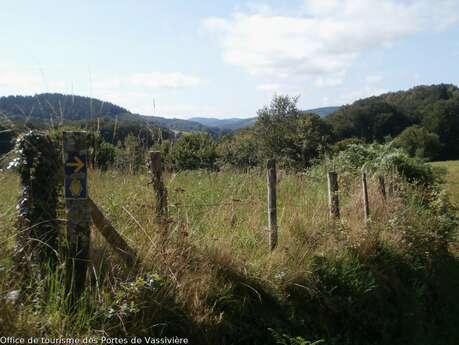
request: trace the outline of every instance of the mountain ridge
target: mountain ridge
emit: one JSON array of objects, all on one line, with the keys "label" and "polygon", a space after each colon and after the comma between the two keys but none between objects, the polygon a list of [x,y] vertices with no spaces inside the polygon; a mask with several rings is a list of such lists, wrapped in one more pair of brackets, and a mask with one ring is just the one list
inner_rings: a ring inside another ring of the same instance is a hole
[{"label": "mountain ridge", "polygon": [[[0,97],[0,112],[5,114],[13,121],[24,123],[47,124],[52,125],[72,121],[83,121],[106,117],[121,120],[137,120],[145,121],[153,125],[174,131],[207,132],[214,135],[219,135],[254,125],[257,117],[243,118],[234,117],[225,119],[198,116],[187,119],[171,118],[134,113],[125,108],[112,103],[95,98],[84,96],[56,93],[42,93],[33,95],[13,95]],[[304,112],[314,112],[323,117],[340,108],[338,107],[325,107],[308,110]]]},{"label": "mountain ridge", "polygon": [[[189,120],[200,123],[206,126],[215,127],[228,130],[236,130],[242,128],[249,127],[255,124],[257,117],[245,118],[239,118],[235,117],[231,118],[221,119],[210,117],[190,117]],[[320,115],[318,116],[324,117],[342,108],[338,106],[329,106],[327,107],[323,107],[310,109],[302,111],[305,113],[314,113]]]}]

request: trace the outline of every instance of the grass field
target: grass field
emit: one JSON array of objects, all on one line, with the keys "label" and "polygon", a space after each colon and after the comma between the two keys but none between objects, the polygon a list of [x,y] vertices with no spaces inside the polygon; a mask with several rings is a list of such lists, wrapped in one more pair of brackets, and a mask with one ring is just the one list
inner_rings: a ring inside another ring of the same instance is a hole
[{"label": "grass field", "polygon": [[[374,179],[369,180],[372,223],[367,227],[363,221],[360,181],[358,177],[340,178],[341,222],[335,223],[328,217],[325,174],[319,176],[279,174],[278,194],[279,246],[273,253],[269,253],[267,239],[266,180],[264,172],[234,173],[185,172],[167,175],[165,180],[169,195],[168,230],[160,229],[154,221],[154,205],[152,188],[146,175],[128,175],[113,171],[106,172],[92,171],[89,177],[90,195],[114,226],[137,252],[141,260],[140,268],[125,267],[94,228],[88,292],[78,316],[69,316],[62,306],[61,292],[57,289],[47,300],[35,290],[22,297],[21,304],[0,309],[0,329],[20,334],[58,336],[70,335],[79,337],[106,334],[111,336],[152,335],[188,336],[197,344],[299,344],[308,340],[326,339],[328,344],[390,344],[415,339],[417,344],[435,344],[434,340],[441,333],[441,344],[454,344],[456,311],[453,306],[458,305],[453,281],[441,286],[446,296],[432,301],[431,279],[440,282],[453,276],[450,270],[454,262],[432,271],[450,225],[446,219],[423,205],[422,192],[405,185],[385,202],[379,193]],[[0,257],[0,295],[23,288],[18,280],[13,279],[11,255],[15,244],[16,201],[19,192],[18,177],[11,172],[0,174],[0,242],[2,246]],[[430,325],[440,321],[444,327],[439,331]],[[302,336],[294,342],[293,336]]]},{"label": "grass field", "polygon": [[446,189],[448,190],[451,200],[457,208],[459,205],[459,161],[447,161],[443,162],[436,162],[431,164],[435,167],[441,168],[446,170],[445,181],[446,179]]}]

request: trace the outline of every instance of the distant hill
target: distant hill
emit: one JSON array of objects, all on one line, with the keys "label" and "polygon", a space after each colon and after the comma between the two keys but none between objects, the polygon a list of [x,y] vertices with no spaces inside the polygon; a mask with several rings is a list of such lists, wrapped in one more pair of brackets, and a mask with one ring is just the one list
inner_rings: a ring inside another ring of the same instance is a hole
[{"label": "distant hill", "polygon": [[62,123],[90,121],[99,118],[107,118],[120,121],[125,121],[145,123],[159,127],[176,131],[198,131],[207,132],[213,134],[218,134],[222,131],[221,129],[208,127],[200,123],[187,120],[177,119],[171,119],[155,116],[146,116],[132,113],[128,110],[122,107],[94,98],[72,95],[67,95],[56,93],[44,93],[31,96],[12,96],[0,97],[0,113],[4,114],[14,123],[23,125],[26,124],[36,126],[48,126]]},{"label": "distant hill", "polygon": [[[24,124],[32,124],[36,126],[49,126],[63,123],[89,121],[99,118],[108,118],[120,121],[136,121],[175,131],[191,132],[196,131],[209,133],[213,135],[219,135],[242,128],[253,126],[256,121],[256,117],[246,118],[219,119],[210,117],[193,117],[187,120],[135,114],[120,106],[94,98],[56,93],[44,93],[31,96],[12,96],[0,97],[0,113],[4,114],[15,123]],[[313,109],[306,111],[316,113],[321,116],[325,116],[339,109],[339,107],[325,107]]]},{"label": "distant hill", "polygon": [[18,118],[49,122],[76,121],[84,119],[89,119],[93,117],[115,117],[120,115],[130,113],[126,109],[118,106],[111,103],[92,98],[72,95],[66,95],[55,93],[44,93],[31,96],[14,96],[0,97],[0,112],[6,114],[12,119],[18,119]]},{"label": "distant hill", "polygon": [[212,134],[219,134],[223,130],[213,126],[209,126],[193,120],[188,120],[173,118],[172,119],[163,117],[142,115],[140,116],[147,121],[155,124],[161,127],[167,128],[171,130],[178,131],[191,131],[208,132]]},{"label": "distant hill", "polygon": [[197,122],[203,125],[210,127],[214,127],[226,130],[235,130],[241,128],[249,127],[255,124],[256,121],[256,117],[248,118],[247,119],[241,118],[220,119],[214,118],[198,117],[194,117],[189,119],[192,121]]},{"label": "distant hill", "polygon": [[[209,117],[193,117],[188,120],[196,122],[208,127],[219,128],[223,130],[227,130],[232,131],[242,128],[253,126],[255,124],[257,117],[245,118],[240,118],[220,119]],[[325,107],[306,110],[304,112],[317,114],[322,117],[324,117],[340,109],[340,107],[332,106],[334,107]]]},{"label": "distant hill", "polygon": [[329,107],[323,107],[306,110],[306,112],[310,113],[314,113],[322,117],[324,117],[340,109],[342,107],[336,106],[331,106]]}]

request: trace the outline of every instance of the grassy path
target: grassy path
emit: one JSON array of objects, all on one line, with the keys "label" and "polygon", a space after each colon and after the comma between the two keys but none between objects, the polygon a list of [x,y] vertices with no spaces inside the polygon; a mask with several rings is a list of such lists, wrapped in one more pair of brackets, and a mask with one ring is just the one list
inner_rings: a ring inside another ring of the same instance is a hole
[{"label": "grassy path", "polygon": [[[450,199],[453,204],[457,209],[457,213],[459,214],[459,161],[445,161],[441,162],[436,162],[431,164],[436,168],[446,169],[446,174],[445,178],[446,182],[446,188],[449,194]],[[456,254],[456,257],[459,257],[459,244],[457,240],[456,243],[451,247],[451,251]]]},{"label": "grassy path", "polygon": [[442,162],[436,162],[432,164],[434,167],[443,168],[447,170],[446,179],[447,189],[450,194],[451,200],[454,204],[454,205],[459,207],[459,161],[446,161]]}]

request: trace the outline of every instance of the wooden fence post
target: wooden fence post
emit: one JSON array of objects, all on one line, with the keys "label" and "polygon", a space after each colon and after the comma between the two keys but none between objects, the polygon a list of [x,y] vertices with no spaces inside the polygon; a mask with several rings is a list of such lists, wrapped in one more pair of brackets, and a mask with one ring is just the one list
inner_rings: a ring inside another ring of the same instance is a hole
[{"label": "wooden fence post", "polygon": [[336,172],[328,172],[327,179],[328,177],[328,189],[329,209],[330,215],[332,219],[336,219],[340,217],[339,201],[338,190],[339,190],[338,183],[338,176]]},{"label": "wooden fence post", "polygon": [[157,151],[150,151],[150,170],[152,181],[151,180],[155,194],[156,203],[155,212],[157,222],[162,222],[163,218],[167,216],[168,211],[167,200],[167,191],[162,178],[162,167],[161,152]]},{"label": "wooden fence post", "polygon": [[277,217],[277,199],[276,186],[277,182],[276,169],[276,162],[273,158],[267,161],[267,177],[268,199],[268,215],[269,237],[269,245],[271,252],[276,248],[278,240]]},{"label": "wooden fence post", "polygon": [[80,297],[85,287],[86,273],[89,260],[90,227],[91,221],[90,211],[87,201],[87,132],[63,132],[64,165],[65,175],[65,179],[64,183],[65,189],[65,200],[67,220],[67,228],[68,256],[66,262],[66,284],[67,292],[70,293],[70,300],[72,304]]},{"label": "wooden fence post", "polygon": [[18,229],[15,259],[20,266],[28,264],[29,258],[42,265],[42,270],[48,270],[48,262],[53,269],[58,259],[57,251],[58,247],[58,229],[57,220],[58,192],[61,182],[61,161],[56,148],[49,136],[36,131],[32,131],[18,138],[17,147],[19,162],[18,169],[21,186],[21,194],[18,204],[18,220],[16,224]]},{"label": "wooden fence post", "polygon": [[383,175],[379,175],[378,178],[378,189],[384,200],[386,200],[387,197],[386,192],[385,179]]},{"label": "wooden fence post", "polygon": [[129,246],[123,238],[116,230],[106,218],[94,202],[88,197],[88,205],[90,209],[92,219],[94,224],[118,255],[120,255],[126,263],[127,265],[132,267],[136,263],[137,259],[135,251]]},{"label": "wooden fence post", "polygon": [[364,210],[364,220],[366,224],[370,221],[370,212],[368,196],[367,181],[367,175],[365,171],[362,171],[362,194]]}]

